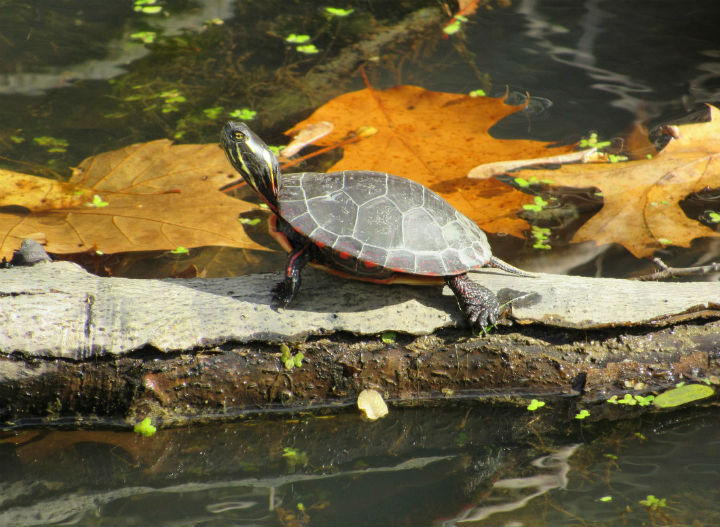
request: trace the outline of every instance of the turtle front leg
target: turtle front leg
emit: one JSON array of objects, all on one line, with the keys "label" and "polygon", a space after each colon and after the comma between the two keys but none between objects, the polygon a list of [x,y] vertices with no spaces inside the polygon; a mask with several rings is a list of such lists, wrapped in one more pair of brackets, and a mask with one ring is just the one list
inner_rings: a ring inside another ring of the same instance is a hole
[{"label": "turtle front leg", "polygon": [[288,258],[285,270],[285,279],[277,284],[272,290],[273,294],[272,307],[277,309],[286,307],[295,297],[300,287],[301,281],[301,272],[303,268],[311,259],[311,249],[310,244],[306,244],[298,248],[294,248]]},{"label": "turtle front leg", "polygon": [[498,300],[496,296],[493,292],[469,279],[466,273],[445,277],[445,281],[455,295],[462,311],[466,316],[472,327],[476,327],[482,330],[486,327],[496,323],[500,313],[500,308]]}]

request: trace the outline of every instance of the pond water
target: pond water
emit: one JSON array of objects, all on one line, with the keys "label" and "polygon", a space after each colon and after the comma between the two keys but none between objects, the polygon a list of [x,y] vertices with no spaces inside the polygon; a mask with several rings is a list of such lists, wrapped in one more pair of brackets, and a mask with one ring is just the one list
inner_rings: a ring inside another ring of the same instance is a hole
[{"label": "pond water", "polygon": [[[565,404],[550,405],[537,415],[522,409],[466,401],[444,408],[392,408],[389,417],[374,423],[364,422],[352,408],[319,415],[279,415],[159,431],[150,438],[123,431],[106,422],[91,430],[9,428],[0,437],[0,525],[619,525],[720,525],[720,425],[716,408],[588,424],[569,418]],[[314,67],[372,36],[380,26],[397,27],[415,10],[445,4],[437,1],[345,1],[354,12],[341,20],[326,14],[327,1],[173,0],[158,3],[70,0],[54,1],[0,2],[0,168],[63,178],[87,156],[151,139],[171,138],[181,142],[214,143],[228,111],[246,109],[258,111],[252,126],[272,143],[285,142],[281,133],[325,101],[320,94],[287,105],[274,95],[294,85],[303,96],[303,81],[318,70]],[[520,101],[530,93],[529,109],[502,121],[492,132],[495,137],[574,142],[594,131],[603,139],[621,135],[639,116],[650,125],[702,118],[702,103],[720,103],[720,4],[715,1],[499,0],[471,15],[458,36],[443,38],[440,30],[406,31],[367,62],[366,71],[375,89],[410,83],[432,90],[465,93],[478,89]],[[619,276],[650,267],[619,246],[577,247],[564,243],[581,223],[569,220],[548,254],[532,250],[532,240],[490,237],[498,256],[556,272]],[[208,274],[227,275],[281,267],[284,257],[279,251],[267,256],[229,250],[192,256],[223,263]],[[698,239],[690,250],[669,247],[660,254],[669,264],[686,265],[718,260],[719,243]],[[154,254],[146,261],[129,259],[115,266],[115,274],[151,277],[163,259]],[[309,34],[319,53],[304,54],[282,40],[288,33]],[[602,206],[598,201],[579,195],[574,203],[588,214]],[[340,91],[363,88],[362,78],[353,70]],[[321,94],[340,87],[320,85]],[[649,494],[666,502],[649,502]]]}]

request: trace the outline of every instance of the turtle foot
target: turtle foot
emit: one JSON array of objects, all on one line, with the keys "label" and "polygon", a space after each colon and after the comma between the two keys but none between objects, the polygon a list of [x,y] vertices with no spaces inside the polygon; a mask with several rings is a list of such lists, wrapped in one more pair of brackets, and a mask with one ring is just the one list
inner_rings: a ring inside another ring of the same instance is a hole
[{"label": "turtle foot", "polygon": [[292,291],[292,287],[288,287],[287,281],[281,281],[274,286],[271,291],[273,295],[271,306],[274,309],[283,309],[288,306],[295,296],[296,291]]},{"label": "turtle foot", "polygon": [[500,315],[500,306],[497,297],[493,292],[469,279],[465,273],[457,276],[446,277],[446,282],[455,294],[461,309],[466,316],[471,326],[485,332],[487,327],[491,326],[496,324]]}]

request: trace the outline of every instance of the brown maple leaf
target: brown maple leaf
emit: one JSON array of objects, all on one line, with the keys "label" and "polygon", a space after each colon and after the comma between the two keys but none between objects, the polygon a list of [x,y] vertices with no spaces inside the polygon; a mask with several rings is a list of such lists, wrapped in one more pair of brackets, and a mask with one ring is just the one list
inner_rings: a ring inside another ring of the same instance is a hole
[{"label": "brown maple leaf", "polygon": [[573,147],[548,148],[550,143],[522,140],[501,140],[490,137],[489,129],[503,118],[524,108],[505,104],[502,98],[480,97],[429,91],[413,86],[399,86],[385,90],[366,89],[342,95],[328,102],[286,133],[291,135],[311,123],[329,120],[334,126],[334,130],[317,143],[324,146],[338,143],[364,126],[378,129],[376,134],[345,146],[343,159],[331,167],[329,171],[356,169],[381,171],[410,178],[435,190],[462,212],[490,232],[503,232],[520,236],[528,225],[515,215],[528,200],[527,195],[495,180],[473,181],[466,178],[467,171],[482,163],[518,158],[525,159],[569,152]]},{"label": "brown maple leaf", "polygon": [[718,237],[720,233],[687,216],[678,203],[690,194],[708,188],[720,188],[720,152],[718,148],[720,133],[720,110],[711,106],[711,122],[677,126],[677,136],[658,154],[649,159],[615,163],[600,163],[573,165],[563,165],[559,170],[536,170],[514,172],[517,177],[534,177],[540,180],[550,180],[555,185],[580,188],[595,187],[602,191],[603,208],[577,231],[571,242],[593,241],[597,244],[621,243],[636,257],[646,257],[668,244],[689,248],[692,239],[705,236]]},{"label": "brown maple leaf", "polygon": [[23,238],[30,237],[46,243],[46,251],[53,253],[75,253],[95,249],[107,253],[155,250],[171,250],[180,246],[189,247],[212,245],[230,246],[264,250],[248,237],[238,219],[238,214],[257,208],[252,204],[229,197],[219,192],[219,188],[238,177],[217,145],[173,145],[167,140],[157,140],[97,155],[83,161],[75,171],[69,182],[65,183],[0,169],[0,257],[10,257]]}]

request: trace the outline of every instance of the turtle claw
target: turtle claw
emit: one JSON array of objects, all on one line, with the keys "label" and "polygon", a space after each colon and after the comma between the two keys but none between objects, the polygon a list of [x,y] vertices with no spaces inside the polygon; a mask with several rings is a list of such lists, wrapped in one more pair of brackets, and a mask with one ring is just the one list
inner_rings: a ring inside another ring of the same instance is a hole
[{"label": "turtle claw", "polygon": [[271,291],[273,295],[271,303],[271,307],[276,310],[279,309],[283,309],[287,307],[293,299],[296,291],[292,291],[292,288],[289,288],[286,281],[281,281],[274,286]]},{"label": "turtle claw", "polygon": [[496,295],[488,289],[470,280],[465,274],[454,276],[446,278],[446,282],[455,294],[461,309],[466,316],[472,328],[476,328],[487,334],[487,328],[496,325],[500,314],[500,306]]}]

